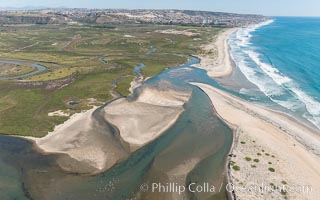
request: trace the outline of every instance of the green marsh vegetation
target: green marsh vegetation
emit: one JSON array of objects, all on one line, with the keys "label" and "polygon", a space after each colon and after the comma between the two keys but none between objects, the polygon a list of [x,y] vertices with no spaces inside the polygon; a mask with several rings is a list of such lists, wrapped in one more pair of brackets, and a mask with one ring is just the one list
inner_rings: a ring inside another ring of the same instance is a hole
[{"label": "green marsh vegetation", "polygon": [[4,63],[0,63],[0,77],[13,77],[25,74],[32,72],[36,70],[36,67],[28,66],[24,65],[12,64]]},{"label": "green marsh vegetation", "polygon": [[[177,54],[196,54],[200,52],[200,46],[206,43],[221,30],[217,28],[178,26],[138,25],[116,26],[112,27],[108,26],[62,25],[26,25],[22,26],[6,25],[0,25],[0,59],[43,64],[48,69],[44,72],[21,80],[0,81],[0,134],[6,134],[41,137],[53,130],[54,126],[65,121],[69,117],[61,116],[48,116],[48,113],[60,110],[71,114],[92,108],[89,99],[94,99],[100,103],[113,99],[109,91],[113,90],[124,96],[129,94],[128,89],[135,75],[133,66],[143,63],[147,66],[141,70],[144,77],[151,77],[169,67],[178,65],[186,62],[187,58]],[[195,34],[191,36],[180,34],[166,34],[158,31],[169,29],[186,30]],[[26,67],[19,69],[15,66],[5,66],[10,69],[16,67],[9,72],[21,74],[34,70]],[[59,80],[69,80],[60,87],[48,87],[41,83],[59,84]],[[145,54],[154,48],[158,49],[154,54]],[[70,101],[79,102],[75,105],[68,105]],[[114,80],[120,80],[115,87],[114,89]],[[108,64],[101,62],[100,58],[104,59]],[[169,52],[173,54],[161,54],[161,52]]]}]

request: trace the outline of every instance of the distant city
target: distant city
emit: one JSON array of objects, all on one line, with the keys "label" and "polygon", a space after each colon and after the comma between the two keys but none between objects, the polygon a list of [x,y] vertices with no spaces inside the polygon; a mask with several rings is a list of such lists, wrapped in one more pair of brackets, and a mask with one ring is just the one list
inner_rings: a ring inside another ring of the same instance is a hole
[{"label": "distant city", "polygon": [[203,11],[179,10],[148,10],[144,9],[138,10],[116,9],[104,9],[54,8],[50,9],[44,8],[46,9],[31,9],[13,10],[11,9],[0,11],[0,24],[152,24],[175,25],[188,25],[203,26],[226,27],[240,27],[265,21],[267,17],[259,15],[250,15],[227,13]]}]

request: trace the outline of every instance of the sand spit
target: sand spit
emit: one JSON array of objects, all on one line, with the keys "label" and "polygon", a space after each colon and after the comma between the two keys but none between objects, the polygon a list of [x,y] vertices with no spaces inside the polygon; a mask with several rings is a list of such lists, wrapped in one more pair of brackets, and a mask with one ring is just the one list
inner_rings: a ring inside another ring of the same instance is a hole
[{"label": "sand spit", "polygon": [[[155,139],[159,136],[172,125],[174,124],[184,109],[183,106],[189,99],[191,92],[178,92],[171,90],[159,90],[148,88],[144,88],[138,98],[134,101],[130,101],[124,98],[119,99],[109,104],[104,108],[94,108],[90,110],[72,115],[65,123],[55,127],[55,130],[42,138],[25,137],[34,142],[39,149],[46,153],[60,153],[57,162],[62,169],[72,172],[95,174],[104,171],[108,169],[117,163],[125,159],[134,151]],[[120,134],[109,123],[113,124],[120,130]]]},{"label": "sand spit", "polygon": [[231,179],[235,187],[239,189],[236,193],[237,199],[295,199],[299,200],[304,199],[317,199],[320,194],[320,170],[319,166],[320,160],[319,156],[320,144],[319,131],[305,126],[283,114],[262,107],[245,101],[205,84],[193,83],[203,90],[210,98],[214,107],[221,118],[237,129],[236,134],[236,138],[230,164],[230,168]]},{"label": "sand spit", "polygon": [[219,77],[227,76],[228,75],[232,72],[233,68],[228,50],[229,50],[227,40],[228,42],[228,37],[237,30],[239,30],[237,28],[233,28],[231,29],[227,29],[223,31],[214,38],[213,37],[213,42],[211,42],[203,46],[202,47],[203,54],[197,55],[201,60],[200,63],[195,65],[195,66],[200,68],[206,70],[209,76],[214,78]]},{"label": "sand spit", "polygon": [[158,90],[147,87],[143,89],[138,98],[133,101],[129,101],[123,98],[113,102],[104,109],[104,115],[107,120],[118,128],[122,139],[130,145],[130,150],[134,151],[139,148],[155,139],[171,126],[172,126],[184,110],[183,106],[188,100],[190,98],[191,92],[178,92],[170,89],[164,90]]},{"label": "sand spit", "polygon": [[94,117],[96,111],[98,112],[97,108],[94,108],[85,112],[72,115],[71,118],[64,123],[56,127],[54,131],[42,138],[28,138],[34,140],[37,146],[46,153],[62,153],[62,157],[58,159],[58,164],[64,169],[68,171],[82,173],[97,173],[111,167],[120,160],[126,158],[128,154],[116,137],[114,137],[111,130],[103,120],[98,117]]}]

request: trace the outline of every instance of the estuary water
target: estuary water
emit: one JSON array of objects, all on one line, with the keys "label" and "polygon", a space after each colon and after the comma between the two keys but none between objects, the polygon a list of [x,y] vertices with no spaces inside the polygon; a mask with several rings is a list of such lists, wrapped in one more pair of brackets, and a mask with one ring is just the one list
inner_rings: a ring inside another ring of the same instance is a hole
[{"label": "estuary water", "polygon": [[[172,89],[193,92],[190,101],[184,105],[185,111],[174,125],[161,136],[154,141],[132,154],[128,159],[121,162],[105,172],[94,176],[81,175],[63,172],[58,166],[55,161],[59,155],[42,155],[36,151],[30,142],[17,138],[5,136],[0,136],[0,186],[4,185],[7,187],[1,187],[0,193],[1,199],[52,199],[57,200],[61,199],[80,200],[110,199],[114,200],[135,199],[176,199],[180,198],[189,199],[228,199],[223,186],[226,180],[226,159],[232,143],[232,132],[226,124],[218,118],[212,107],[210,100],[201,90],[188,82],[202,82],[221,88],[215,81],[208,77],[205,71],[192,67],[192,65],[199,62],[198,58],[190,57],[189,62],[181,66],[173,67],[164,71],[156,76],[147,80],[142,87],[135,90],[135,95],[139,95],[139,91],[145,87],[153,87],[159,89]],[[149,190],[141,190],[141,185],[147,184],[150,188],[153,182],[165,185],[172,183],[181,186],[187,186],[192,182],[203,187],[207,184],[216,187],[215,191],[197,192],[186,191],[180,196],[175,192],[153,192]],[[98,109],[94,118],[101,117]],[[222,190],[218,191],[221,186]]]}]

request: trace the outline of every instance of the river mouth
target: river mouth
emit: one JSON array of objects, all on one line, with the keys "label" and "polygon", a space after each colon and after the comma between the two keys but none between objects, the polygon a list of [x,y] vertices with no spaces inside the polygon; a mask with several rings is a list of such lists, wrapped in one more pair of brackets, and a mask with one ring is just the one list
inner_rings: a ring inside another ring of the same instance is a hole
[{"label": "river mouth", "polygon": [[[219,87],[217,83],[206,75],[205,71],[191,66],[198,62],[198,58],[193,58],[184,65],[168,69],[144,83],[143,87],[152,87],[160,89],[166,87],[172,89],[193,91],[189,102],[185,104],[185,111],[174,125],[161,136],[152,142],[135,152],[127,159],[103,173],[93,176],[89,176],[67,173],[61,170],[57,165],[55,161],[59,155],[44,156],[34,150],[31,143],[18,138],[11,138],[4,136],[0,137],[1,144],[5,144],[8,139],[11,145],[2,145],[1,162],[1,172],[10,169],[16,173],[11,178],[13,182],[22,184],[8,195],[16,194],[18,198],[47,199],[128,199],[132,198],[141,199],[205,199],[209,198],[218,199],[227,199],[225,190],[217,191],[220,186],[225,183],[225,171],[226,159],[232,143],[232,131],[214,112],[209,98],[198,88],[189,84],[189,82],[202,82]],[[186,191],[181,195],[177,196],[177,192],[150,190],[153,183],[164,184],[174,183],[186,187],[193,182],[202,185],[206,183],[216,188],[215,192],[198,192]],[[143,184],[148,184],[148,190],[140,189]],[[15,147],[19,145],[19,152]]]}]

